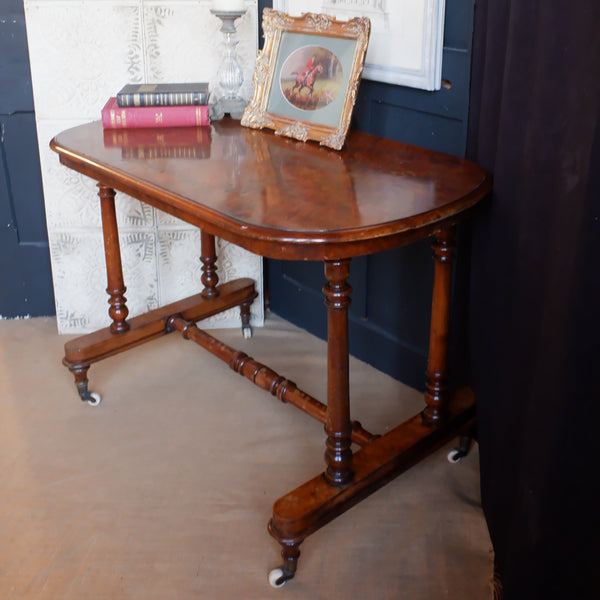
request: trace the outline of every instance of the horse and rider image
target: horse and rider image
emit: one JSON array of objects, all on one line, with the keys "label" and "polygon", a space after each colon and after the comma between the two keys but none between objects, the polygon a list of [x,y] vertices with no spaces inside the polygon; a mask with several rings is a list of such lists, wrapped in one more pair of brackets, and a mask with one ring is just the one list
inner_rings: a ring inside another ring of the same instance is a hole
[{"label": "horse and rider image", "polygon": [[305,88],[309,89],[308,90],[311,97],[314,91],[314,84],[317,76],[323,74],[323,65],[319,63],[315,65],[315,57],[313,56],[309,61],[304,71],[298,74],[296,78],[296,81],[292,89],[292,93],[296,91],[301,92]]},{"label": "horse and rider image", "polygon": [[285,98],[295,107],[304,110],[317,110],[331,103],[339,93],[343,76],[340,61],[329,50],[319,47],[311,46],[301,48],[292,53],[283,65],[281,72],[281,89]]}]

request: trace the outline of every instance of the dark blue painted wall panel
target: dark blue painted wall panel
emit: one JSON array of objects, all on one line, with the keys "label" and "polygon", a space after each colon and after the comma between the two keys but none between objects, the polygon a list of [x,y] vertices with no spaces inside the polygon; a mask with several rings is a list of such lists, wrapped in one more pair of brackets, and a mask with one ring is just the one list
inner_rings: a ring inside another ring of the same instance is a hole
[{"label": "dark blue painted wall panel", "polygon": [[34,111],[28,54],[25,21],[23,11],[23,0],[0,0],[0,114],[10,114],[17,111]]},{"label": "dark blue painted wall panel", "polygon": [[353,123],[356,128],[389,138],[457,155],[463,156],[466,148],[470,60],[470,53],[465,50],[445,50],[443,60],[443,74],[447,87],[442,87],[439,91],[430,92],[366,80],[362,80],[354,113]]},{"label": "dark blue painted wall panel", "polygon": [[461,146],[460,141],[463,136],[463,126],[460,120],[442,116],[388,103],[383,101],[377,103],[371,110],[371,122],[370,133],[384,137],[399,139],[407,143],[433,149],[434,148],[448,153],[457,154],[456,150]]},{"label": "dark blue painted wall panel", "polygon": [[0,315],[5,317],[51,315],[55,312],[37,140],[31,85],[25,23],[22,0],[1,0],[0,5]]},{"label": "dark blue painted wall panel", "polygon": [[34,244],[41,243],[47,244],[47,234],[41,177],[37,153],[37,140],[35,118],[34,113],[30,112],[12,114],[4,120],[3,142],[6,164],[10,178],[11,194],[9,198],[13,212],[20,243]]},{"label": "dark blue painted wall panel", "polygon": [[382,253],[370,257],[368,271],[368,281],[373,282],[383,282],[381,286],[372,284],[368,288],[368,319],[387,332],[390,337],[425,356],[425,349],[423,342],[427,340],[429,333],[430,317],[429,313],[433,274],[430,245],[427,241]]}]

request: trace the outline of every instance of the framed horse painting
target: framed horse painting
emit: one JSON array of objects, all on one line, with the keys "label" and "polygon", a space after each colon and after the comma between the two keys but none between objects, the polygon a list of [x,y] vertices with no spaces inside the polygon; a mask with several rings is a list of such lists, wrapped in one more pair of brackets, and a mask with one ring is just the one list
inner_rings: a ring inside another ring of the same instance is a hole
[{"label": "framed horse painting", "polygon": [[364,16],[341,22],[329,15],[308,13],[296,18],[265,7],[263,14],[264,47],[257,57],[253,79],[254,95],[244,112],[241,124],[248,127],[273,129],[275,133],[303,141],[312,140],[337,150],[342,149],[348,129],[362,73],[370,32],[370,20]]}]

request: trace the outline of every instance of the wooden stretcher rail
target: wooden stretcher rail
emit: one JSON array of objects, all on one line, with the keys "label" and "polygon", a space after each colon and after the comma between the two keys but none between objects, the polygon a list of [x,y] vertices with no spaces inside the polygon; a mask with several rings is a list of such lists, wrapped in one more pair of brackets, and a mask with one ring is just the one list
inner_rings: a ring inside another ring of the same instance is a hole
[{"label": "wooden stretcher rail", "polygon": [[[192,322],[187,320],[180,316],[172,316],[166,325],[181,332],[184,338],[195,342],[228,364],[231,369],[244,376],[259,387],[266,390],[283,402],[291,404],[313,417],[325,425],[327,417],[327,409],[326,405],[299,389],[295,383],[281,376],[265,365],[255,360],[243,352],[233,349],[199,328]],[[364,447],[380,437],[370,433],[364,429],[358,421],[353,421],[351,438],[353,442]]]}]

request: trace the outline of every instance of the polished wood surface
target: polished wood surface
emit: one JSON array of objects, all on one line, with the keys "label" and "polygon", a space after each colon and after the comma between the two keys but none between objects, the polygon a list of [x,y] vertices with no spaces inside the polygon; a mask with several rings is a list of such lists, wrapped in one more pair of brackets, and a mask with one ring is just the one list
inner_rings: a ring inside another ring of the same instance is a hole
[{"label": "polished wood surface", "polygon": [[[305,392],[299,389],[294,382],[280,375],[265,365],[244,353],[228,346],[196,326],[194,322],[187,320],[181,316],[175,315],[169,319],[168,327],[181,332],[185,340],[191,340],[209,351],[229,365],[232,370],[244,376],[257,386],[269,392],[281,401],[295,406],[323,424],[327,424],[327,406]],[[352,421],[350,435],[351,441],[361,446],[368,445],[378,437],[365,430],[359,422]]]},{"label": "polished wood surface", "polygon": [[110,328],[113,333],[122,333],[130,327],[126,321],[129,312],[126,303],[125,293],[126,289],[123,278],[121,256],[115,205],[115,190],[98,183],[102,218],[105,255],[107,266],[107,290],[110,305],[109,314],[112,320]]},{"label": "polished wood surface", "polygon": [[[113,132],[103,131],[100,122],[83,125],[59,134],[51,143],[63,163],[105,184],[139,198],[156,207],[263,256],[286,259],[336,259],[362,255],[408,243],[439,226],[441,222],[451,220],[475,204],[490,191],[490,179],[482,169],[468,161],[363,133],[352,131],[343,150],[337,151],[277,136],[271,132],[243,128],[235,121],[225,120],[212,125],[206,143],[211,145],[205,157],[197,160],[176,158],[131,158],[134,154],[125,150],[137,147],[136,135],[146,139],[147,133],[130,129],[120,148],[104,139]],[[169,143],[175,144],[176,137],[170,129]]]},{"label": "polished wood surface", "polygon": [[323,289],[328,317],[328,337],[336,342],[328,344],[328,373],[327,398],[329,407],[325,429],[327,435],[325,457],[327,466],[325,477],[331,485],[343,485],[349,483],[353,478],[351,442],[350,403],[349,395],[348,334],[348,308],[351,302],[350,297],[352,289],[347,281],[350,271],[350,260],[325,261],[325,275],[327,282]]},{"label": "polished wood surface", "polygon": [[[275,502],[268,530],[282,545],[283,564],[278,584],[295,576],[300,546],[305,538],[456,435],[471,432],[475,422],[474,394],[468,388],[452,392],[447,387],[449,319],[455,227],[490,190],[492,181],[482,169],[467,161],[354,131],[341,152],[276,136],[272,132],[247,129],[230,120],[223,120],[196,136],[206,147],[197,152],[170,152],[168,145],[190,137],[190,132],[129,130],[119,137],[120,145],[97,122],[62,132],[50,143],[64,165],[98,180],[106,259],[111,326],[66,343],[64,363],[73,372],[80,397],[94,405],[100,399],[88,389],[87,373],[91,364],[175,330],[229,364],[232,369],[286,403],[296,406],[325,425],[325,471]],[[402,245],[428,237],[432,238],[434,273],[430,343],[423,411],[382,436],[368,432],[350,416],[348,341],[348,313],[352,289],[348,283],[352,257]],[[242,279],[219,285],[215,239],[217,235],[263,256],[301,260],[323,260],[328,331],[326,405],[298,389],[293,382],[198,328],[196,321],[239,305],[244,335],[249,335],[250,304],[257,295],[252,280]],[[201,228],[202,290],[197,295],[128,320],[115,211],[115,190],[121,191]],[[134,149],[153,135],[158,137],[153,158]],[[362,446],[354,453],[352,443]]]},{"label": "polished wood surface", "polygon": [[429,349],[426,376],[426,386],[425,401],[427,406],[423,413],[424,418],[431,423],[439,423],[444,419],[445,401],[447,393],[447,367],[450,321],[450,303],[452,279],[452,268],[454,244],[454,227],[438,232],[432,245],[434,262],[434,281],[433,286]]}]

